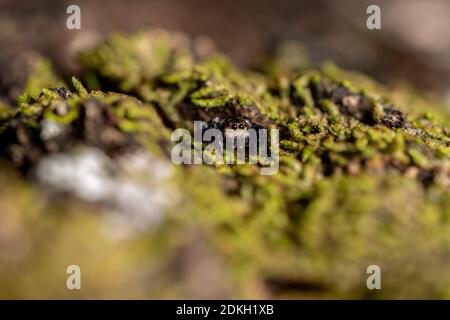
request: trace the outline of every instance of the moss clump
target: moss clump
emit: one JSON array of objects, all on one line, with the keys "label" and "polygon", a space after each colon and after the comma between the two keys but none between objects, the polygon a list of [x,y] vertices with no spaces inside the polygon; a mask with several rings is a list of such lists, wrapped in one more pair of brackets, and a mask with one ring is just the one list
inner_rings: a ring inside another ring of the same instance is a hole
[{"label": "moss clump", "polygon": [[[111,35],[103,45],[91,52],[86,52],[82,54],[81,59],[86,68],[86,75],[88,83],[95,86],[101,85],[103,81],[110,82],[119,87],[121,91],[129,92],[145,82],[152,82],[155,78],[168,72],[175,71],[182,68],[190,67],[192,63],[192,58],[189,47],[189,42],[185,35],[159,30],[148,32],[142,32],[129,37],[118,34]],[[90,71],[95,71],[97,77],[93,77]]]},{"label": "moss clump", "polygon": [[0,54],[0,65],[2,72],[0,75],[0,101],[14,103],[20,97],[23,92],[34,98],[38,96],[43,88],[61,86],[65,83],[55,73],[49,60],[34,52],[25,51],[20,53],[10,48],[5,48]]},{"label": "moss clump", "polygon": [[[113,35],[97,48],[82,55],[83,64],[82,81],[73,80],[74,92],[62,88],[44,89],[38,97],[24,95],[17,107],[3,112],[0,125],[1,153],[26,172],[31,171],[45,156],[68,151],[80,144],[98,148],[114,160],[141,148],[169,163],[171,129],[180,128],[192,129],[192,120],[209,121],[214,118],[244,117],[261,127],[274,127],[280,130],[280,171],[272,176],[261,176],[257,165],[174,167],[173,184],[181,198],[167,213],[168,217],[163,226],[138,237],[137,243],[145,243],[147,236],[159,244],[150,248],[145,244],[136,263],[149,263],[147,259],[158,259],[149,270],[155,274],[164,274],[164,280],[158,285],[171,287],[174,297],[231,297],[264,298],[270,297],[441,298],[449,297],[450,261],[449,238],[450,134],[447,116],[434,116],[434,108],[404,89],[392,92],[362,75],[341,70],[329,63],[318,69],[301,69],[306,58],[291,51],[288,56],[280,55],[267,66],[250,69],[238,68],[221,54],[198,55],[198,48],[182,36],[164,31],[153,31],[130,36]],[[202,294],[196,286],[189,285],[192,274],[176,267],[180,264],[188,270],[194,262],[183,256],[184,249],[199,255],[198,261],[213,261],[210,272],[226,282],[218,281],[216,291]],[[366,267],[371,264],[379,264],[383,273],[383,291],[370,291],[365,287]],[[123,275],[133,265],[123,265]],[[181,284],[175,281],[181,277],[187,281]],[[409,102],[399,108],[398,101]],[[151,297],[169,297],[155,293]]]},{"label": "moss clump", "polygon": [[153,107],[148,104],[144,104],[135,98],[118,93],[105,93],[98,91],[89,93],[77,79],[73,78],[74,93],[65,88],[44,89],[36,100],[29,96],[18,105],[16,110],[3,119],[1,126],[2,136],[1,149],[12,158],[16,165],[22,168],[28,168],[33,165],[46,154],[66,151],[78,144],[85,144],[89,146],[96,147],[111,155],[122,154],[133,149],[140,138],[157,143],[168,139],[168,132],[164,127]]},{"label": "moss clump", "polygon": [[28,75],[26,84],[23,90],[32,97],[37,98],[41,92],[43,88],[54,87],[59,87],[64,85],[64,82],[56,75],[52,69],[51,64],[47,59],[41,58],[36,61],[35,66],[32,72]]},{"label": "moss clump", "polygon": [[[322,70],[291,71],[282,66],[278,71],[272,68],[268,75],[237,68],[223,56],[216,55],[177,67],[178,70],[156,73],[144,73],[148,76],[132,86],[134,95],[155,105],[165,121],[171,128],[188,127],[193,119],[208,121],[215,117],[243,116],[264,127],[274,123],[283,133],[281,144],[283,153],[297,160],[304,166],[313,166],[315,171],[324,176],[343,171],[354,175],[362,171],[382,171],[417,172],[418,178],[436,176],[436,182],[448,178],[448,154],[450,139],[448,128],[438,125],[422,114],[407,120],[407,114],[394,105],[388,98],[365,88],[366,83],[374,87],[367,79],[354,84],[345,78],[345,73],[327,63]],[[142,61],[135,56],[126,63],[136,66],[127,70],[125,62],[119,62],[123,49],[112,50],[117,47],[135,52],[135,46],[148,47],[147,42],[166,43],[163,47],[170,47],[166,33],[153,33],[149,35],[140,34],[127,40],[121,38],[120,45],[113,46],[112,39],[84,57],[94,59],[100,52],[109,51],[108,59],[125,72],[108,78],[119,83],[116,89],[121,90],[120,82],[135,74],[134,68],[146,72],[138,67]],[[102,69],[110,62],[104,62],[97,65],[89,64],[89,70],[99,78],[106,77]],[[162,71],[168,63],[163,58],[152,59],[152,67]],[[273,65],[286,65],[280,62]]]}]

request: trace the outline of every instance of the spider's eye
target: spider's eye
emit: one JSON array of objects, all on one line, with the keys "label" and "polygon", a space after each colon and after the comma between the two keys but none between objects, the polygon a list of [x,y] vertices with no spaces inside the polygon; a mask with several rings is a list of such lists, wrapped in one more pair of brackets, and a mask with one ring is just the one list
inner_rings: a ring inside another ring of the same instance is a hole
[{"label": "spider's eye", "polygon": [[239,127],[240,129],[244,129],[245,128],[244,124],[240,124]]},{"label": "spider's eye", "polygon": [[237,125],[235,124],[233,124],[232,127],[232,129],[236,130],[237,129]]}]

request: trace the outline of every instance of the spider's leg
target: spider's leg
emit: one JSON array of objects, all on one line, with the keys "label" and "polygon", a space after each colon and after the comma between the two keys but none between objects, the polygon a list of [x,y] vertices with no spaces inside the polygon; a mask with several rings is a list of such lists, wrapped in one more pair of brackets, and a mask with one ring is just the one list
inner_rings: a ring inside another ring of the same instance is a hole
[{"label": "spider's leg", "polygon": [[219,129],[221,125],[221,121],[220,121],[219,117],[215,116],[217,117],[214,117],[214,118],[210,120],[210,126],[214,128],[215,129]]}]

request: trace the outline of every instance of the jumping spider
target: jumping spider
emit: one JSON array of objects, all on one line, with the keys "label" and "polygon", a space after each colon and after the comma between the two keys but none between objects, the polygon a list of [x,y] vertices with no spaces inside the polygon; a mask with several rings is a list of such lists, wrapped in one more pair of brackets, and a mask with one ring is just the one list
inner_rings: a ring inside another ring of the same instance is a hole
[{"label": "jumping spider", "polygon": [[[239,138],[244,138],[245,145],[241,147],[248,147],[250,134],[249,131],[251,129],[257,130],[263,128],[256,124],[252,123],[249,119],[242,117],[229,117],[221,119],[217,116],[213,118],[208,122],[204,125],[203,129],[218,129],[223,133],[226,140],[233,140],[237,142]],[[239,145],[236,142],[235,146]]]}]

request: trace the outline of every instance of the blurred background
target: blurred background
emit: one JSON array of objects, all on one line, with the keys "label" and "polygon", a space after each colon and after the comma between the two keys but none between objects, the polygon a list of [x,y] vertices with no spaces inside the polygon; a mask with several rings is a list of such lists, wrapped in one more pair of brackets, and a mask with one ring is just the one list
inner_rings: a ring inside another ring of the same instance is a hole
[{"label": "blurred background", "polygon": [[[128,32],[149,27],[160,27],[183,32],[193,37],[203,35],[212,39],[220,51],[232,57],[235,62],[246,65],[251,63],[263,52],[270,52],[278,41],[296,40],[302,43],[313,62],[319,63],[329,59],[344,68],[355,69],[367,73],[383,83],[391,84],[400,81],[407,81],[419,89],[433,93],[450,103],[450,2],[445,0],[387,0],[383,1],[365,0],[346,0],[342,1],[320,0],[315,1],[295,0],[250,0],[246,1],[172,0],[128,0],[125,5],[121,0],[101,1],[84,0],[72,1],[32,1],[0,0],[0,45],[3,52],[11,50],[25,50],[36,51],[51,57],[59,72],[68,75],[77,71],[76,52],[94,44],[104,35],[112,31]],[[81,7],[82,30],[69,30],[65,28],[66,9],[69,4],[77,4]],[[378,4],[381,8],[382,30],[367,30],[366,25],[366,9],[371,4]]]}]

